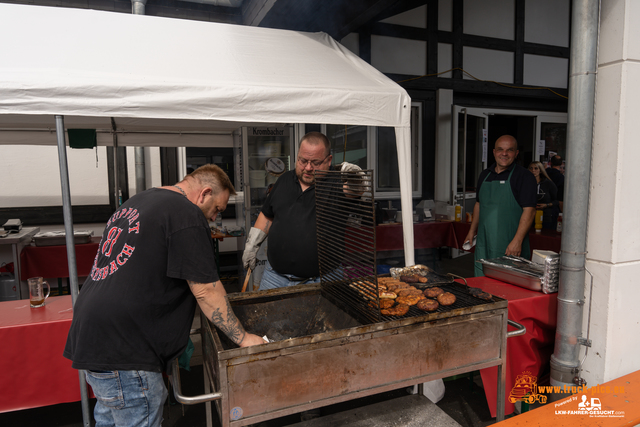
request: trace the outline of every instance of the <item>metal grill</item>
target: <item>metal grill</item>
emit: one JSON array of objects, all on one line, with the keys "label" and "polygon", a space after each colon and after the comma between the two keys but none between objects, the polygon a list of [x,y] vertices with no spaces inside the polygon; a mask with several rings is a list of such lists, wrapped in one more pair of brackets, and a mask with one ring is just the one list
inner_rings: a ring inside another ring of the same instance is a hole
[{"label": "metal grill", "polygon": [[365,170],[357,172],[316,171],[315,192],[316,196],[317,236],[322,293],[338,306],[351,312],[364,323],[380,322],[380,315],[376,269],[375,205],[371,185],[373,181],[373,170]]}]

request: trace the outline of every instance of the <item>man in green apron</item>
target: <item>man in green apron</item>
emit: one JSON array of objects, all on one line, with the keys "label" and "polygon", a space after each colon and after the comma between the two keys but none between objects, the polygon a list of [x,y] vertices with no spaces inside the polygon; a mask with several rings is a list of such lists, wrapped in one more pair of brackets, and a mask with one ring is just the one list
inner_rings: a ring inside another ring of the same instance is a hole
[{"label": "man in green apron", "polygon": [[[519,256],[530,259],[530,251],[528,233],[535,217],[536,195],[536,178],[524,168],[514,163],[519,152],[516,139],[508,134],[497,138],[493,152],[496,162],[480,174],[477,186],[477,201],[474,207],[473,219],[465,242],[471,242],[476,235],[475,260],[496,258],[506,255]],[[483,276],[482,264],[475,262],[475,276]]]}]

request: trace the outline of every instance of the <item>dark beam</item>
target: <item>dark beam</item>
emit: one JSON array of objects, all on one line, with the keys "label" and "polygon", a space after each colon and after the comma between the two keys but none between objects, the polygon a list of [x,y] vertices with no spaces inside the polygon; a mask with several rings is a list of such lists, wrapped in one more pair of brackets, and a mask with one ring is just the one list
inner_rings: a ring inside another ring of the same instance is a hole
[{"label": "dark beam", "polygon": [[525,0],[516,0],[515,5],[515,43],[514,66],[514,85],[522,85],[524,80],[524,54],[523,50],[525,31]]}]

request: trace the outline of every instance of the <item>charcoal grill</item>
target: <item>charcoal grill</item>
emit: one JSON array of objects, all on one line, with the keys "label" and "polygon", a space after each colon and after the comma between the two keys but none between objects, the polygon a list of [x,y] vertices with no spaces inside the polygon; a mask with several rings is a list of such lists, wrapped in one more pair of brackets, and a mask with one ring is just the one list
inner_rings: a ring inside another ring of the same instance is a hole
[{"label": "charcoal grill", "polygon": [[[245,348],[238,348],[206,318],[201,319],[206,392],[204,396],[186,397],[180,393],[179,372],[176,361],[171,377],[178,402],[189,404],[214,400],[222,427],[248,425],[311,409],[498,365],[497,420],[504,419],[506,336],[524,333],[524,329],[508,333],[507,301],[496,296],[489,302],[471,296],[462,284],[452,282],[438,285],[457,296],[457,303],[427,314],[414,307],[402,318],[380,315],[375,266],[375,227],[372,197],[367,191],[373,174],[366,171],[353,181],[360,182],[363,198],[344,201],[340,191],[342,179],[327,179],[326,189],[320,179],[317,185],[318,240],[320,259],[321,283],[229,295],[229,301],[236,315],[248,331],[274,339],[271,343]],[[364,292],[350,285],[368,281]]]}]

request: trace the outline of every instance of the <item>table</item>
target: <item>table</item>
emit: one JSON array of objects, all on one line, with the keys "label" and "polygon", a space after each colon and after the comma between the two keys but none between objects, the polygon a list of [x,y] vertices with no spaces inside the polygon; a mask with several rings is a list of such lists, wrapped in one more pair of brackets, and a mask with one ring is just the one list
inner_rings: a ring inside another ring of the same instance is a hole
[{"label": "table", "polygon": [[[526,334],[509,338],[507,342],[506,365],[505,415],[514,412],[514,404],[508,401],[509,394],[515,383],[516,377],[526,371],[530,371],[532,375],[539,376],[549,365],[550,357],[553,352],[557,319],[557,293],[549,294],[533,291],[486,277],[467,278],[467,285],[480,288],[489,293],[508,300],[508,318],[526,327]],[[497,379],[497,367],[484,369],[480,371],[488,404],[492,417],[496,417]]]},{"label": "table", "polygon": [[[414,224],[414,249],[436,248],[446,246],[457,249],[462,249],[462,245],[470,227],[470,223],[446,221],[434,221]],[[376,226],[376,251],[395,251],[404,249],[403,240],[402,224],[395,223],[393,224],[383,224]],[[531,232],[529,236],[531,249],[549,250],[560,253],[561,247],[561,237],[557,232],[543,229],[541,233]]]},{"label": "table", "polygon": [[[427,222],[425,223],[415,223],[413,228],[414,230],[414,245],[415,249],[437,248],[444,246],[457,247],[455,233],[450,222]],[[396,223],[391,224],[384,224],[376,226],[376,251],[391,251],[404,249],[402,224]]]},{"label": "table", "polygon": [[0,382],[0,413],[81,400],[78,371],[71,367],[71,361],[62,356],[73,314],[71,296],[49,297],[44,307],[30,309],[29,300],[0,302],[0,370],[2,374]]},{"label": "table", "polygon": [[26,298],[30,295],[22,295],[20,283],[21,281],[21,277],[34,277],[32,276],[25,276],[20,274],[20,260],[18,256],[18,245],[21,243],[28,243],[35,234],[39,232],[39,227],[23,227],[19,232],[10,234],[6,237],[0,239],[0,245],[12,245],[12,257],[14,265],[14,269],[19,298]]},{"label": "table", "polygon": [[[24,247],[20,255],[21,261],[21,265],[22,277],[69,278],[67,251],[66,245],[54,245],[52,246],[30,246]],[[87,243],[85,244],[75,244],[77,274],[79,278],[89,276],[98,249],[99,243]]]}]

